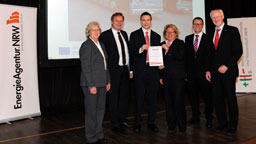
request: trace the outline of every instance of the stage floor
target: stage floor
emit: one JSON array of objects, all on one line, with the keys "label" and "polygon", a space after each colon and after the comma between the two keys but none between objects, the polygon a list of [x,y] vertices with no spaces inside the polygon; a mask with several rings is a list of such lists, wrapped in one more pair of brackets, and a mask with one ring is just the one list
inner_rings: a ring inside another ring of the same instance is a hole
[{"label": "stage floor", "polygon": [[[147,115],[143,115],[143,123],[141,133],[135,134],[130,127],[125,134],[120,134],[113,132],[110,128],[109,120],[104,122],[104,127],[105,137],[108,141],[108,144],[173,144],[171,143],[180,144],[211,144],[236,143],[251,144],[256,143],[256,94],[238,94],[239,114],[239,124],[236,136],[227,136],[222,134],[218,134],[214,132],[216,125],[216,119],[214,119],[214,127],[208,130],[205,126],[205,122],[204,116],[201,116],[200,124],[192,126],[188,126],[186,134],[174,133],[168,133],[165,117],[165,111],[159,111],[157,115],[157,123],[159,127],[159,132],[155,133],[147,129],[146,124]],[[65,112],[55,113],[53,114],[49,113],[39,117],[37,117],[32,120],[28,119],[14,122],[10,125],[6,124],[0,124],[0,143],[9,144],[85,144],[84,119],[83,111],[74,109]],[[187,117],[189,120],[191,113],[190,106],[187,106]],[[133,117],[128,117],[128,121],[132,123],[133,121]]]}]

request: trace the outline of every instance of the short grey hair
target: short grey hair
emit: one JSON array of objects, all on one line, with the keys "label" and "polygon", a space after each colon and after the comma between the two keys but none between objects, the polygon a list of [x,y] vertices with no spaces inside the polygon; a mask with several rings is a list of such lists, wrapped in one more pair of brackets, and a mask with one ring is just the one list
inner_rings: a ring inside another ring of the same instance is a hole
[{"label": "short grey hair", "polygon": [[90,34],[91,27],[94,26],[98,26],[100,30],[101,33],[101,31],[100,24],[98,22],[94,21],[90,22],[89,23],[86,27],[85,32],[87,38],[89,38]]},{"label": "short grey hair", "polygon": [[213,9],[215,10],[211,10],[210,15],[210,17],[212,17],[212,13],[215,11],[219,11],[224,18],[224,13],[222,9]]}]

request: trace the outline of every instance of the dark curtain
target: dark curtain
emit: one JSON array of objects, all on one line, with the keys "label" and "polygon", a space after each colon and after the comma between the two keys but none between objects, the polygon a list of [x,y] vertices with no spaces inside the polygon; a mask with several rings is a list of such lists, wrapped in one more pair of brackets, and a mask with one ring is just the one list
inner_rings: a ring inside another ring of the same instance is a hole
[{"label": "dark curtain", "polygon": [[[79,106],[83,107],[83,95],[81,89],[79,85],[80,70],[80,65],[76,62],[71,66],[64,66],[55,61],[57,63],[54,65],[50,65],[50,62],[41,63],[46,60],[47,50],[46,52],[47,46],[46,38],[47,40],[46,27],[46,4],[45,0],[0,0],[0,3],[5,4],[9,4],[25,6],[38,7],[38,68],[39,88],[40,104],[42,112],[48,109],[60,108],[66,108],[72,105]],[[205,0],[206,27],[206,29],[213,28],[214,26],[211,21],[209,14],[212,9],[223,9],[226,18],[255,17],[256,15],[256,1],[252,0]],[[131,105],[133,105],[134,101]],[[63,60],[60,61],[63,62]]]},{"label": "dark curtain", "polygon": [[22,6],[37,7],[39,7],[39,4],[40,0],[0,0],[0,3],[3,4],[5,4],[18,5]]},{"label": "dark curtain", "polygon": [[227,19],[228,18],[232,18],[251,17],[256,17],[256,1],[252,0],[205,0],[205,6],[206,24],[206,30],[210,28],[214,27],[210,18],[210,11],[214,9],[222,9],[224,13],[225,17],[225,23]]}]

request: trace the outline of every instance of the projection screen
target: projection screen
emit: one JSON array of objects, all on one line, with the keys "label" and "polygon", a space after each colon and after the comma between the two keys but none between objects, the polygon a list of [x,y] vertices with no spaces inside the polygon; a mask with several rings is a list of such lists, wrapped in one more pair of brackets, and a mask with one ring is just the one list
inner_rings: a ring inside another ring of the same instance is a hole
[{"label": "projection screen", "polygon": [[130,35],[131,32],[140,28],[140,14],[145,11],[151,12],[153,18],[152,23],[152,29],[162,36],[163,29],[166,24],[175,24],[181,32],[180,37],[182,40],[187,35],[192,33],[192,18],[199,16],[204,19],[205,15],[204,10],[204,0],[49,0],[47,3],[48,15],[47,19],[48,47],[48,60],[67,59],[75,59],[79,58],[79,54],[78,54],[81,43],[86,40],[85,33],[85,26],[91,21],[98,21],[100,24],[103,31],[109,29],[111,26],[110,16],[115,12],[121,12],[124,14],[125,18],[124,30]]}]

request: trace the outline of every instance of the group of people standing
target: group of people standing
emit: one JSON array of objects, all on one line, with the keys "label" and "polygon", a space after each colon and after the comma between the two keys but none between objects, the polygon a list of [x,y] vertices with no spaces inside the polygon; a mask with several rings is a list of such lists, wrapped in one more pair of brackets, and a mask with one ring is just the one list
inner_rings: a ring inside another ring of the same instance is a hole
[{"label": "group of people standing", "polygon": [[[140,133],[142,120],[141,116],[144,102],[144,96],[147,96],[148,115],[147,124],[148,129],[157,132],[159,128],[156,123],[157,99],[157,95],[159,83],[164,86],[164,93],[166,108],[166,115],[168,132],[185,132],[187,124],[185,105],[185,80],[187,81],[188,91],[192,109],[192,118],[187,122],[194,125],[200,121],[200,100],[199,95],[203,96],[205,103],[206,126],[210,129],[213,125],[212,123],[213,103],[215,107],[218,124],[216,132],[220,133],[235,134],[238,121],[238,107],[235,92],[235,81],[238,74],[238,68],[237,63],[242,54],[242,46],[238,29],[224,23],[224,15],[222,10],[219,9],[211,11],[210,15],[212,20],[216,27],[206,35],[202,31],[204,23],[201,17],[194,18],[192,22],[194,33],[185,37],[185,42],[179,38],[179,29],[173,24],[168,24],[164,27],[163,36],[166,40],[161,43],[161,36],[151,29],[152,17],[150,13],[146,12],[142,13],[140,17],[141,28],[131,33],[129,40],[126,32],[122,30],[124,22],[124,18],[123,14],[119,12],[115,13],[111,16],[111,28],[101,33],[100,25],[96,22],[91,22],[87,25],[86,30],[87,40],[82,44],[79,52],[80,56],[82,72],[81,73],[81,85],[85,98],[85,119],[86,143],[106,144],[107,142],[104,136],[102,125],[105,111],[106,92],[109,91],[109,95],[107,96],[112,130],[119,133],[123,133],[129,125],[125,120],[128,110],[129,84],[129,78],[133,78],[135,85],[136,106],[135,117],[134,132]],[[151,46],[162,46],[164,65],[157,67],[153,67],[149,65],[149,61],[148,50]],[[229,113],[227,117],[226,104]]]}]

